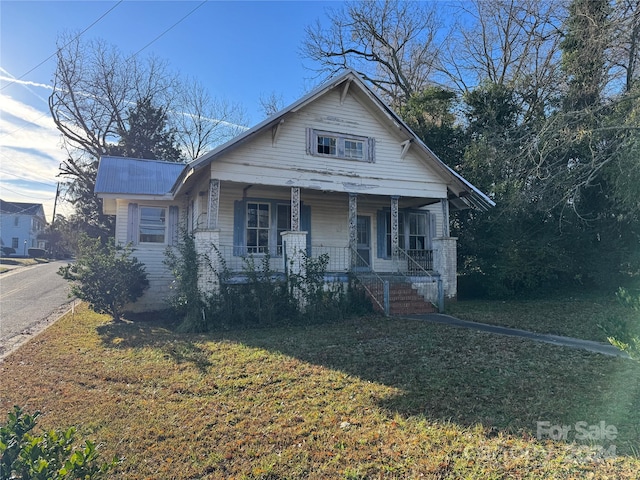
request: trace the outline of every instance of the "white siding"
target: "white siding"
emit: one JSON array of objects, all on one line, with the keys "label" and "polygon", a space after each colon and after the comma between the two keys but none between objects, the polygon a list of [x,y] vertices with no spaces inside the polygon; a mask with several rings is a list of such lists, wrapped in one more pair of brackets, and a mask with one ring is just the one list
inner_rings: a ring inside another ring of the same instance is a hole
[{"label": "white siding", "polygon": [[[286,117],[274,146],[271,131],[264,132],[241,146],[214,160],[211,165],[211,177],[257,185],[296,186],[326,191],[353,192],[381,195],[401,195],[428,198],[446,198],[446,186],[438,175],[410,149],[405,157],[401,158],[403,138],[393,133],[356,99],[348,94],[344,102],[340,103],[339,92],[335,91],[327,94],[301,110]],[[306,128],[375,138],[375,163],[314,156],[306,153]]]},{"label": "white siding", "polygon": [[[140,311],[159,310],[167,307],[167,300],[172,293],[169,287],[173,280],[173,276],[164,263],[167,244],[156,244],[146,243],[133,246],[133,256],[144,264],[149,282],[149,288],[135,304],[127,307],[134,311]],[[128,212],[129,203],[136,203],[140,205],[147,205],[161,207],[167,207],[177,203],[139,200],[131,202],[124,200],[118,200],[115,235],[116,242],[122,245],[127,244]],[[180,220],[183,221],[186,211],[180,203]]]}]

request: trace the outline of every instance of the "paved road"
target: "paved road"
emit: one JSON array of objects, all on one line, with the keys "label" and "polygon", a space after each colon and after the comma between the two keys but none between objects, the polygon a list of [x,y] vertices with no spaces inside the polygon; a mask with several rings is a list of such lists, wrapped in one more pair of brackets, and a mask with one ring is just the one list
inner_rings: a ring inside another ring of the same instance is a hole
[{"label": "paved road", "polygon": [[0,275],[0,356],[14,345],[23,337],[35,333],[63,311],[70,302],[68,282],[56,273],[59,267],[67,262],[53,262],[18,268]]}]

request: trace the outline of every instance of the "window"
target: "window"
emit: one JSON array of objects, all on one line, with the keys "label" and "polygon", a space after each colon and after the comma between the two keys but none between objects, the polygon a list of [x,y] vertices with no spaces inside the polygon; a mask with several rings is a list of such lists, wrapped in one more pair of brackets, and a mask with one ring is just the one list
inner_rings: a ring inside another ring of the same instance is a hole
[{"label": "window", "polygon": [[18,226],[19,224],[19,219],[20,217],[16,215],[14,218],[14,226]]},{"label": "window", "polygon": [[335,137],[321,136],[317,136],[317,147],[316,152],[319,154],[335,156],[337,154],[337,150],[336,146],[337,144],[337,140]]},{"label": "window", "polygon": [[166,229],[167,222],[166,219],[166,208],[141,206],[140,209],[139,232],[139,242],[144,243],[165,243]]},{"label": "window", "polygon": [[17,237],[13,237],[12,240],[12,248],[17,250],[18,248],[19,242],[19,238]]},{"label": "window", "polygon": [[317,156],[326,156],[354,160],[372,162],[374,161],[374,148],[375,144],[374,139],[355,135],[335,133],[308,129],[308,153]]},{"label": "window", "polygon": [[[426,251],[431,249],[430,232],[430,223],[429,212],[411,211],[398,211],[398,246],[409,253]],[[378,220],[379,224],[378,229],[386,235],[382,238],[384,241],[384,250],[378,249],[379,256],[383,258],[389,258],[392,256],[391,235],[391,212],[387,210],[385,211],[379,211]]]},{"label": "window", "polygon": [[[247,254],[264,254],[268,253],[274,256],[283,256],[283,245],[282,232],[291,231],[291,208],[290,203],[283,203],[283,200],[260,199],[247,199],[234,202],[234,232],[233,236],[234,256],[241,256]],[[300,226],[302,230],[310,232],[310,211],[309,207],[301,203],[300,208]],[[308,249],[310,246],[310,233],[307,233]]]},{"label": "window", "polygon": [[267,253],[269,244],[270,216],[270,204],[267,203],[247,202],[246,221],[246,245],[248,253]]}]

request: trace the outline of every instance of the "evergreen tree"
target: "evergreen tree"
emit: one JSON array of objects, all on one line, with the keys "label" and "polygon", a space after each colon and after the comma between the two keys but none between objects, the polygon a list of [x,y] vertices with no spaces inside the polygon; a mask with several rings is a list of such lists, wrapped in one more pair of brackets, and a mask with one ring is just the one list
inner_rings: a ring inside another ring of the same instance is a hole
[{"label": "evergreen tree", "polygon": [[120,140],[117,146],[111,147],[111,153],[120,156],[177,162],[182,161],[182,155],[176,141],[176,131],[167,127],[167,113],[165,108],[153,106],[151,99],[147,97],[137,102],[134,108],[128,110],[127,128],[120,129]]}]

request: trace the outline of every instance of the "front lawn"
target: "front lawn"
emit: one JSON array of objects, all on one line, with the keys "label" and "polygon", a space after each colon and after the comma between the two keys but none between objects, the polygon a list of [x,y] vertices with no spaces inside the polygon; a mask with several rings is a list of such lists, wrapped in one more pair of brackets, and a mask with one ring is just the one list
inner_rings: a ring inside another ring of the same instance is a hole
[{"label": "front lawn", "polygon": [[[99,442],[105,460],[116,454],[124,458],[113,478],[142,479],[243,478],[247,479],[368,478],[533,478],[637,478],[640,462],[634,455],[640,447],[640,365],[631,361],[512,338],[417,321],[374,318],[324,325],[228,331],[204,335],[176,334],[169,325],[156,322],[114,323],[81,307],[0,363],[1,386],[0,411],[7,412],[16,404],[44,413],[39,422],[44,427],[78,426],[78,435]],[[547,433],[560,425],[568,426],[567,442],[550,440]],[[592,433],[591,445],[572,443],[583,429]],[[618,430],[614,438],[601,438],[602,426]],[[539,422],[545,422],[542,437],[537,439]]]},{"label": "front lawn", "polygon": [[448,304],[446,313],[462,319],[483,323],[527,330],[539,333],[547,333],[603,342],[607,342],[606,335],[598,325],[615,318],[630,318],[636,313],[622,306],[614,295],[577,294],[579,295],[561,297],[557,296],[544,299],[526,300],[464,300]]}]

